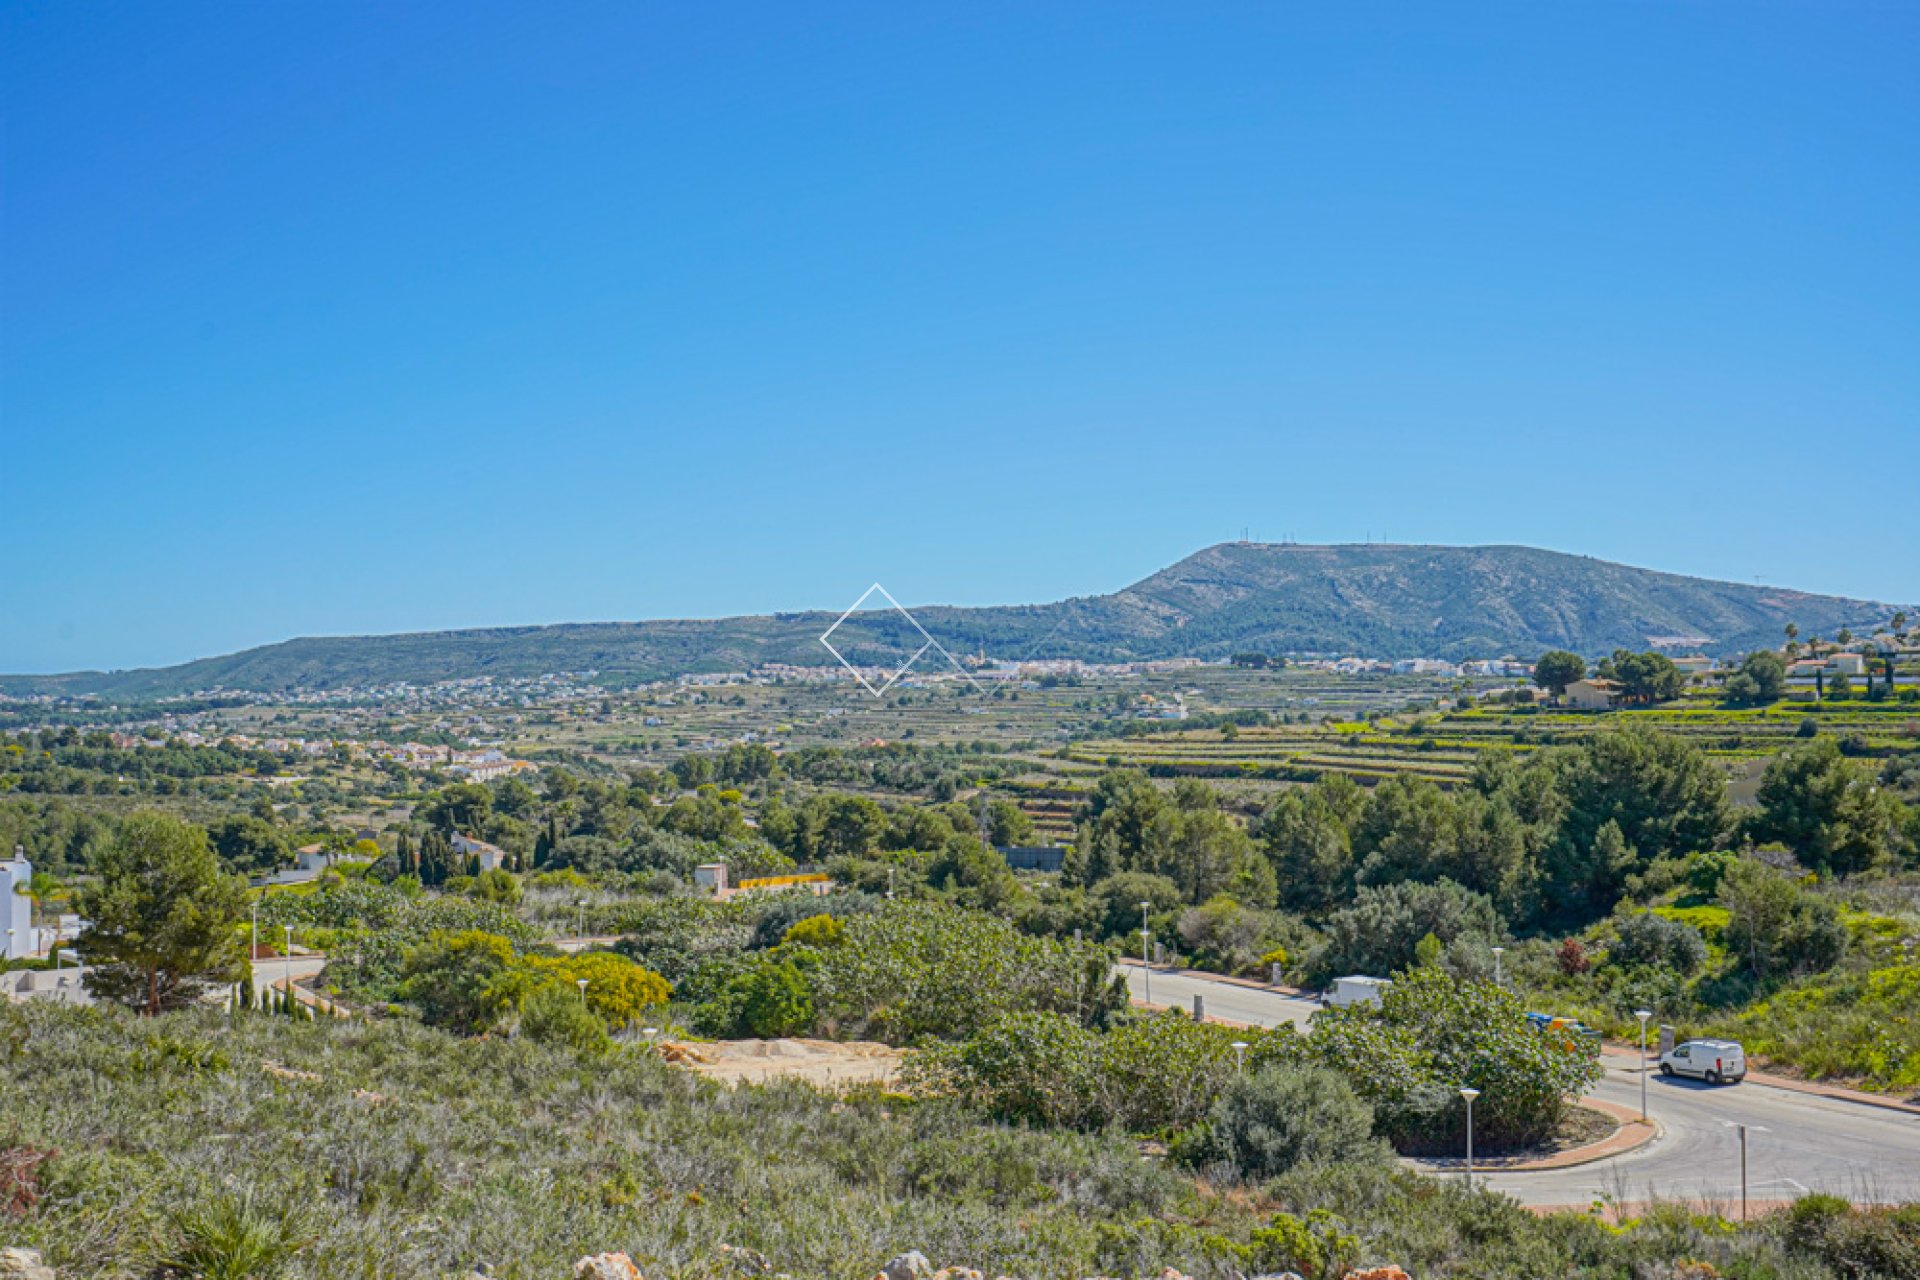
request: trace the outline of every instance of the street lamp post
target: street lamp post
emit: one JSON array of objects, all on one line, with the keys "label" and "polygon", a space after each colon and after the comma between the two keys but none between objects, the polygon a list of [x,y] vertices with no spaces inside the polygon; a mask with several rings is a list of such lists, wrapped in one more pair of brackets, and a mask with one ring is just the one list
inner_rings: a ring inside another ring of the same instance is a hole
[{"label": "street lamp post", "polygon": [[1151,968],[1148,956],[1148,948],[1150,943],[1151,931],[1144,927],[1141,931],[1142,940],[1143,986],[1143,1002],[1151,1006]]},{"label": "street lamp post", "polygon": [[294,1011],[295,1001],[291,972],[292,926],[288,925],[284,926],[285,939],[285,947],[283,961],[284,983],[289,1015]]},{"label": "street lamp post", "polygon": [[1639,1009],[1634,1012],[1640,1027],[1640,1069],[1641,1121],[1645,1124],[1648,1120],[1647,1093],[1647,1042],[1648,1024],[1652,1014],[1651,1010]]},{"label": "street lamp post", "polygon": [[1473,1103],[1480,1094],[1479,1090],[1469,1087],[1462,1087],[1459,1091],[1466,1103],[1466,1186],[1471,1192],[1473,1181]]},{"label": "street lamp post", "polygon": [[579,990],[582,1006],[585,1007],[586,1003],[586,996],[589,980],[585,978],[576,979],[576,984]]},{"label": "street lamp post", "polygon": [[1249,1047],[1248,1041],[1234,1041],[1231,1046],[1235,1053],[1236,1059],[1236,1071],[1244,1074],[1244,1061],[1246,1052]]},{"label": "street lamp post", "polygon": [[1503,973],[1502,958],[1504,954],[1505,948],[1501,946],[1495,946],[1491,949],[1494,960],[1496,986],[1503,986]]}]

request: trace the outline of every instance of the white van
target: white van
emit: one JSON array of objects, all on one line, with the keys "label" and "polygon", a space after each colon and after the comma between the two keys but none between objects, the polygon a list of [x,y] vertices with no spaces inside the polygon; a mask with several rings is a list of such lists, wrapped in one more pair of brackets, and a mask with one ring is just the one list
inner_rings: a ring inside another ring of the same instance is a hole
[{"label": "white van", "polygon": [[1696,1077],[1713,1084],[1739,1082],[1747,1072],[1743,1047],[1739,1043],[1725,1040],[1690,1040],[1676,1046],[1660,1058],[1659,1069],[1662,1075]]},{"label": "white van", "polygon": [[1386,989],[1392,985],[1391,980],[1358,975],[1336,978],[1324,994],[1323,1002],[1327,1007],[1342,1008],[1358,1004],[1379,1004]]}]

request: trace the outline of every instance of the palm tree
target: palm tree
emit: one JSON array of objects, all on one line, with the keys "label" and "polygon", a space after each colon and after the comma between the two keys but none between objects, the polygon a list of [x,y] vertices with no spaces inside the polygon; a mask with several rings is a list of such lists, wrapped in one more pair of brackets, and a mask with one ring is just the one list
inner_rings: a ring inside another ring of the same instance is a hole
[{"label": "palm tree", "polygon": [[48,872],[36,871],[27,882],[18,886],[15,891],[31,899],[34,909],[33,923],[37,927],[42,923],[48,904],[66,901],[69,895],[68,891],[58,878]]},{"label": "palm tree", "polygon": [[1798,651],[1797,637],[1799,633],[1799,629],[1795,623],[1789,621],[1785,626],[1784,630],[1786,637],[1785,651],[1790,655]]}]

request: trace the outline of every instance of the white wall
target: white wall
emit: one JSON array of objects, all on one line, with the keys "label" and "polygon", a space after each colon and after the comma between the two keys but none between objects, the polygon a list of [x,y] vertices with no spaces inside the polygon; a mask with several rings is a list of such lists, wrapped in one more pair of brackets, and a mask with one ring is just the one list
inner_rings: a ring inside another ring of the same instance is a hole
[{"label": "white wall", "polygon": [[31,926],[33,905],[28,897],[15,891],[30,880],[32,869],[29,861],[12,859],[0,863],[0,951],[4,951],[8,958],[21,958],[38,950],[34,930]]}]

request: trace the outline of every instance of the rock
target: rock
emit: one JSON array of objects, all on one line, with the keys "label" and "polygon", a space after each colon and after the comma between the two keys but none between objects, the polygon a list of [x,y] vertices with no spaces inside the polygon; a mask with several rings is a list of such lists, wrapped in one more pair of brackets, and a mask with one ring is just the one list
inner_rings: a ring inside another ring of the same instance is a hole
[{"label": "rock", "polygon": [[1390,1264],[1376,1268],[1351,1270],[1346,1273],[1342,1280],[1413,1280],[1400,1266]]},{"label": "rock", "polygon": [[897,1256],[887,1263],[879,1274],[887,1280],[931,1280],[934,1268],[925,1255],[915,1250]]},{"label": "rock", "polygon": [[56,1280],[56,1274],[53,1268],[44,1265],[41,1254],[33,1250],[9,1247],[0,1250],[0,1276],[12,1280]]},{"label": "rock", "polygon": [[583,1257],[576,1262],[573,1273],[577,1280],[646,1280],[629,1256],[622,1252]]}]

